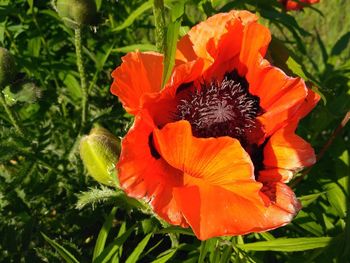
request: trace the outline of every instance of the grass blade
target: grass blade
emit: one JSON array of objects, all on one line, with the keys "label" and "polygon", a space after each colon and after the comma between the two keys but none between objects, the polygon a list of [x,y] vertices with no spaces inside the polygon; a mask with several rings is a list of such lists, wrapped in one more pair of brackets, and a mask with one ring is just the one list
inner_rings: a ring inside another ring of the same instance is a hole
[{"label": "grass blade", "polygon": [[242,244],[237,244],[238,247],[242,249],[254,251],[278,251],[289,252],[302,251],[319,248],[327,247],[333,239],[332,237],[315,237],[313,238],[282,238],[269,241],[264,241],[252,243]]},{"label": "grass blade", "polygon": [[111,30],[113,32],[122,30],[126,28],[131,25],[134,21],[136,19],[142,14],[146,11],[152,8],[152,1],[148,1],[146,2],[134,10],[126,19],[122,24],[118,26]]},{"label": "grass blade", "polygon": [[142,240],[137,246],[135,249],[128,258],[127,257],[126,263],[132,263],[136,262],[143,251],[148,243],[150,238],[151,238],[152,234],[151,232],[150,234],[146,235]]},{"label": "grass blade", "polygon": [[164,263],[171,259],[173,257],[177,250],[175,248],[174,250],[170,250],[170,252],[164,255],[159,258],[158,258],[151,262],[154,263]]},{"label": "grass blade", "polygon": [[111,211],[105,222],[102,227],[99,233],[94,249],[93,256],[93,260],[94,260],[100,255],[103,250],[105,246],[105,243],[112,225],[112,222],[115,216],[117,209],[115,206]]},{"label": "grass blade", "polygon": [[136,50],[143,51],[157,51],[157,49],[155,45],[149,44],[135,44],[126,46],[122,47],[119,47],[112,50],[114,52],[126,53],[131,52]]},{"label": "grass blade", "polygon": [[166,83],[171,75],[173,67],[174,67],[175,63],[175,56],[180,27],[181,27],[182,17],[184,10],[185,1],[181,1],[175,5],[172,9],[172,20],[169,24],[167,30],[167,36],[165,52],[164,57],[164,66],[162,84],[162,89]]},{"label": "grass blade", "polygon": [[124,243],[133,231],[135,227],[136,226],[132,226],[124,233],[119,237],[115,238],[113,242],[103,250],[101,254],[94,260],[93,259],[93,263],[107,263],[115,254],[118,250],[120,246]]},{"label": "grass blade", "polygon": [[59,255],[68,263],[79,263],[79,261],[67,250],[64,247],[60,245],[55,241],[51,239],[47,236],[45,234],[41,233],[45,240],[54,248],[55,248]]}]

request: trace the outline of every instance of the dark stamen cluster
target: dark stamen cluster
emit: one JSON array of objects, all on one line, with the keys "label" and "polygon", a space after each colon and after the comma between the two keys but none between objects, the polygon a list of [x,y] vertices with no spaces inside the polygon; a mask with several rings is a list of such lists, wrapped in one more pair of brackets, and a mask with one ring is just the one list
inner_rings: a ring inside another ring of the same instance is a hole
[{"label": "dark stamen cluster", "polygon": [[260,110],[258,97],[251,95],[248,91],[248,84],[245,78],[240,77],[236,71],[225,75],[221,82],[214,81],[208,84],[202,84],[200,89],[197,89],[180,101],[177,107],[177,118],[180,120],[188,120],[191,124],[194,136],[207,138],[212,137],[228,136],[239,139],[242,143],[245,141],[246,133],[255,127],[255,120],[258,115]]}]

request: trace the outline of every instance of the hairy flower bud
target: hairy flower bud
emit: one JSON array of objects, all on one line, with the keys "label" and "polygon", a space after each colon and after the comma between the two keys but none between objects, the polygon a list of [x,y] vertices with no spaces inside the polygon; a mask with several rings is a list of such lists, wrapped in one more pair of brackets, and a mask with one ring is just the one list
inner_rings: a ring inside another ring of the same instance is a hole
[{"label": "hairy flower bud", "polygon": [[6,102],[11,106],[19,102],[20,103],[33,103],[37,101],[42,96],[42,92],[40,88],[33,82],[29,80],[20,80],[22,81],[17,81],[12,84],[11,87],[6,87],[3,91],[4,94],[6,99]]},{"label": "hairy flower bud", "polygon": [[0,89],[2,89],[7,85],[14,79],[16,72],[15,60],[11,54],[7,49],[0,47]]},{"label": "hairy flower bud", "polygon": [[115,181],[117,179],[112,177],[115,170],[115,163],[117,162],[120,151],[120,140],[117,138],[107,130],[101,127],[98,127],[91,130],[90,134],[82,138],[80,144],[80,155],[83,162],[89,173],[95,180],[103,184],[115,186]]},{"label": "hairy flower bud", "polygon": [[58,0],[56,4],[57,9],[58,13],[62,18],[66,25],[74,29],[79,28],[85,25],[92,25],[96,23],[97,17],[97,12],[96,5],[94,0]]}]

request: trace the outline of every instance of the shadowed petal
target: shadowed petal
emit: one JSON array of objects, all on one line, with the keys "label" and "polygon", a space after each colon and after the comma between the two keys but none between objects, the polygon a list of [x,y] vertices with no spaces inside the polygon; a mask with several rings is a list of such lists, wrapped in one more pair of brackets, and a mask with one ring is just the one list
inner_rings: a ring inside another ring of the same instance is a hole
[{"label": "shadowed petal", "polygon": [[151,204],[155,212],[167,221],[173,224],[185,226],[187,225],[173,198],[173,187],[178,186],[182,184],[182,172],[170,166],[161,158],[157,155],[156,150],[152,148],[152,132],[155,126],[152,120],[147,113],[141,112],[136,118],[134,124],[122,142],[122,149],[120,159],[117,165],[119,173],[118,174],[121,186],[129,196],[136,198],[142,198]]}]

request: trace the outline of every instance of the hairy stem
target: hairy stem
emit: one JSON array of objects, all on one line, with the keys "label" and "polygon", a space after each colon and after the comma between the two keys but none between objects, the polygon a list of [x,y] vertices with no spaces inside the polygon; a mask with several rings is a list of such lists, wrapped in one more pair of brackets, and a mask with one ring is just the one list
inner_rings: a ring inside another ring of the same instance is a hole
[{"label": "hairy stem", "polygon": [[81,127],[83,127],[86,121],[87,117],[87,112],[86,107],[87,109],[88,96],[86,78],[82,55],[82,46],[81,33],[81,29],[79,29],[81,28],[75,29],[75,45],[77,61],[77,65],[80,76],[81,85],[82,97],[82,101],[81,105],[82,109],[81,118]]},{"label": "hairy stem", "polygon": [[[318,161],[323,157],[325,153],[331,145],[336,137],[338,136],[340,132],[341,132],[348,122],[350,118],[350,111],[348,111],[345,115],[341,122],[338,126],[334,131],[331,136],[324,145],[318,154],[316,160]],[[302,172],[301,176],[296,179],[296,180],[289,186],[294,187],[303,180],[304,177],[311,171],[312,167],[312,166]]]},{"label": "hairy stem", "polygon": [[16,131],[22,136],[24,136],[24,133],[17,119],[11,109],[6,103],[5,97],[4,96],[2,92],[0,90],[0,103],[3,107],[10,120],[11,124],[15,127]]},{"label": "hairy stem", "polygon": [[[174,248],[178,247],[179,243],[179,238],[177,234],[175,233],[168,233],[171,243],[171,247]],[[163,228],[165,228],[169,227],[169,224],[163,220],[162,219],[158,219],[161,224]]]},{"label": "hairy stem", "polygon": [[166,45],[166,34],[165,17],[164,0],[153,0],[153,11],[155,19],[156,35],[156,46],[159,52],[163,53],[165,51]]}]

